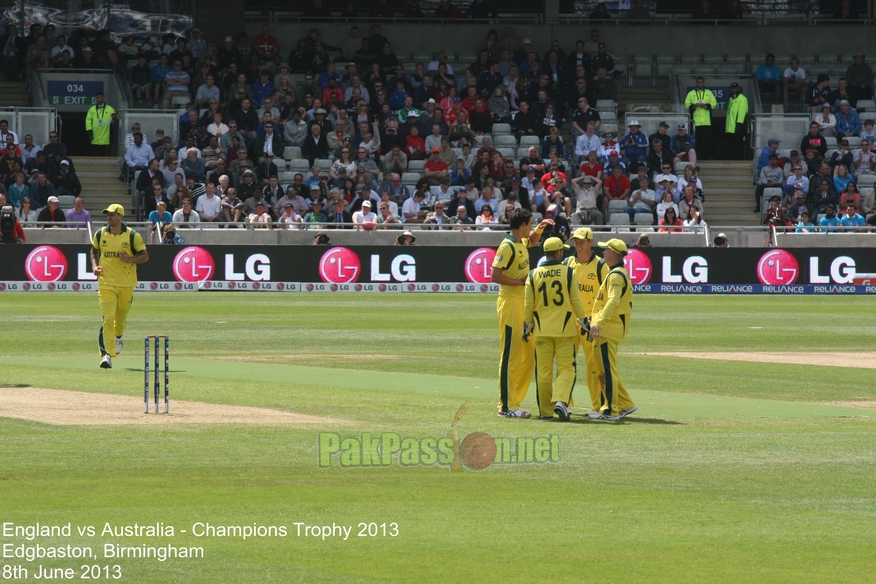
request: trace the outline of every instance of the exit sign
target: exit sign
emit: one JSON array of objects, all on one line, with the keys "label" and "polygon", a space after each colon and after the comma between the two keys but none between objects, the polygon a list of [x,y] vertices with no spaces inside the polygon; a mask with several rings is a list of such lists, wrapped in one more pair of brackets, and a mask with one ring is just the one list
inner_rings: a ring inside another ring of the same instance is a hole
[{"label": "exit sign", "polygon": [[104,91],[104,81],[79,81],[49,80],[47,83],[47,94],[50,105],[76,105],[89,106],[95,103],[95,95]]}]

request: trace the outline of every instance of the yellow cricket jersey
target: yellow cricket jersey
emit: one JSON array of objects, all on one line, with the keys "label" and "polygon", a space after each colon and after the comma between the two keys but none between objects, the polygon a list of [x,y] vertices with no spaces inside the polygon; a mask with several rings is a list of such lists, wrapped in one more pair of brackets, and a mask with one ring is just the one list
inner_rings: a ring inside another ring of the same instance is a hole
[{"label": "yellow cricket jersey", "polygon": [[592,314],[592,308],[600,286],[605,277],[608,273],[609,269],[602,258],[591,252],[590,258],[586,262],[582,263],[578,260],[576,256],[571,256],[565,259],[564,263],[574,270],[576,277],[581,300],[585,308],[585,312],[588,316]]},{"label": "yellow cricket jersey", "polygon": [[535,326],[533,331],[536,336],[563,337],[575,337],[578,333],[579,327],[575,318],[584,318],[586,312],[580,297],[574,270],[560,261],[548,261],[530,272],[525,288],[524,322],[534,322]]},{"label": "yellow cricket jersey", "polygon": [[110,286],[129,287],[134,288],[137,284],[137,264],[122,262],[119,258],[119,252],[124,251],[129,257],[147,249],[139,233],[122,224],[122,232],[118,235],[112,235],[108,227],[101,228],[95,234],[93,241],[93,248],[98,252],[103,272],[99,277],[99,283]]},{"label": "yellow cricket jersey", "polygon": [[590,324],[602,327],[601,337],[619,342],[625,342],[631,323],[632,299],[633,295],[632,286],[627,273],[622,264],[611,269],[603,281],[598,292],[593,308],[593,316]]},{"label": "yellow cricket jersey", "polygon": [[[530,271],[529,264],[529,240],[518,241],[509,234],[499,246],[492,265],[493,269],[503,270],[504,274],[510,278],[524,280]],[[511,286],[501,285],[499,295],[501,297],[511,297],[524,298],[524,286]]]}]

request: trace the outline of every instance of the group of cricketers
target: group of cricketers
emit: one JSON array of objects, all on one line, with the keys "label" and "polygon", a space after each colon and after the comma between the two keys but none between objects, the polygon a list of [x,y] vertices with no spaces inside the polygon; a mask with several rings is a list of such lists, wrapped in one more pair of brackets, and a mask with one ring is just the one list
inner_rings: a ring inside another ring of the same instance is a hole
[{"label": "group of cricketers", "polygon": [[535,368],[537,385],[536,395],[539,419],[570,420],[577,374],[576,358],[579,346],[583,348],[591,407],[587,415],[590,419],[618,420],[634,412],[637,408],[628,395],[617,368],[617,343],[625,342],[631,322],[633,288],[623,263],[628,249],[623,241],[616,239],[598,243],[603,251],[602,259],[592,251],[593,234],[590,228],[578,228],[572,236],[576,254],[564,259],[565,250],[570,248],[558,237],[547,238],[543,244],[545,260],[540,267],[530,270],[528,247],[536,244],[551,221],[547,218],[533,230],[531,212],[519,208],[510,217],[510,233],[498,248],[492,267],[492,281],[501,285],[497,305],[500,331],[499,417],[530,418],[532,413],[522,407]]}]

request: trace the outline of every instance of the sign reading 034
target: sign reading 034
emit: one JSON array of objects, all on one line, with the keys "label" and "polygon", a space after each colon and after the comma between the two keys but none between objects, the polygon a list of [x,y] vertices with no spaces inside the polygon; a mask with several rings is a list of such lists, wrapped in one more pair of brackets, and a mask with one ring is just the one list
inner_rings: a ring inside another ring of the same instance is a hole
[{"label": "sign reading 034", "polygon": [[47,83],[47,93],[50,105],[77,105],[90,106],[95,104],[94,95],[104,91],[104,81],[79,81],[49,80]]}]

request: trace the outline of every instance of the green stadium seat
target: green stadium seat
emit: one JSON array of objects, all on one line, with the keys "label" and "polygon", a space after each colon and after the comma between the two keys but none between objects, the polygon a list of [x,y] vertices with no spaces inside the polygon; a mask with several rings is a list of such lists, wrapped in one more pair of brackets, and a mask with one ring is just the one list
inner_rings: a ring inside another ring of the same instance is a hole
[{"label": "green stadium seat", "polygon": [[686,53],[681,55],[681,64],[688,65],[697,65],[702,63],[701,54],[694,54]]}]

